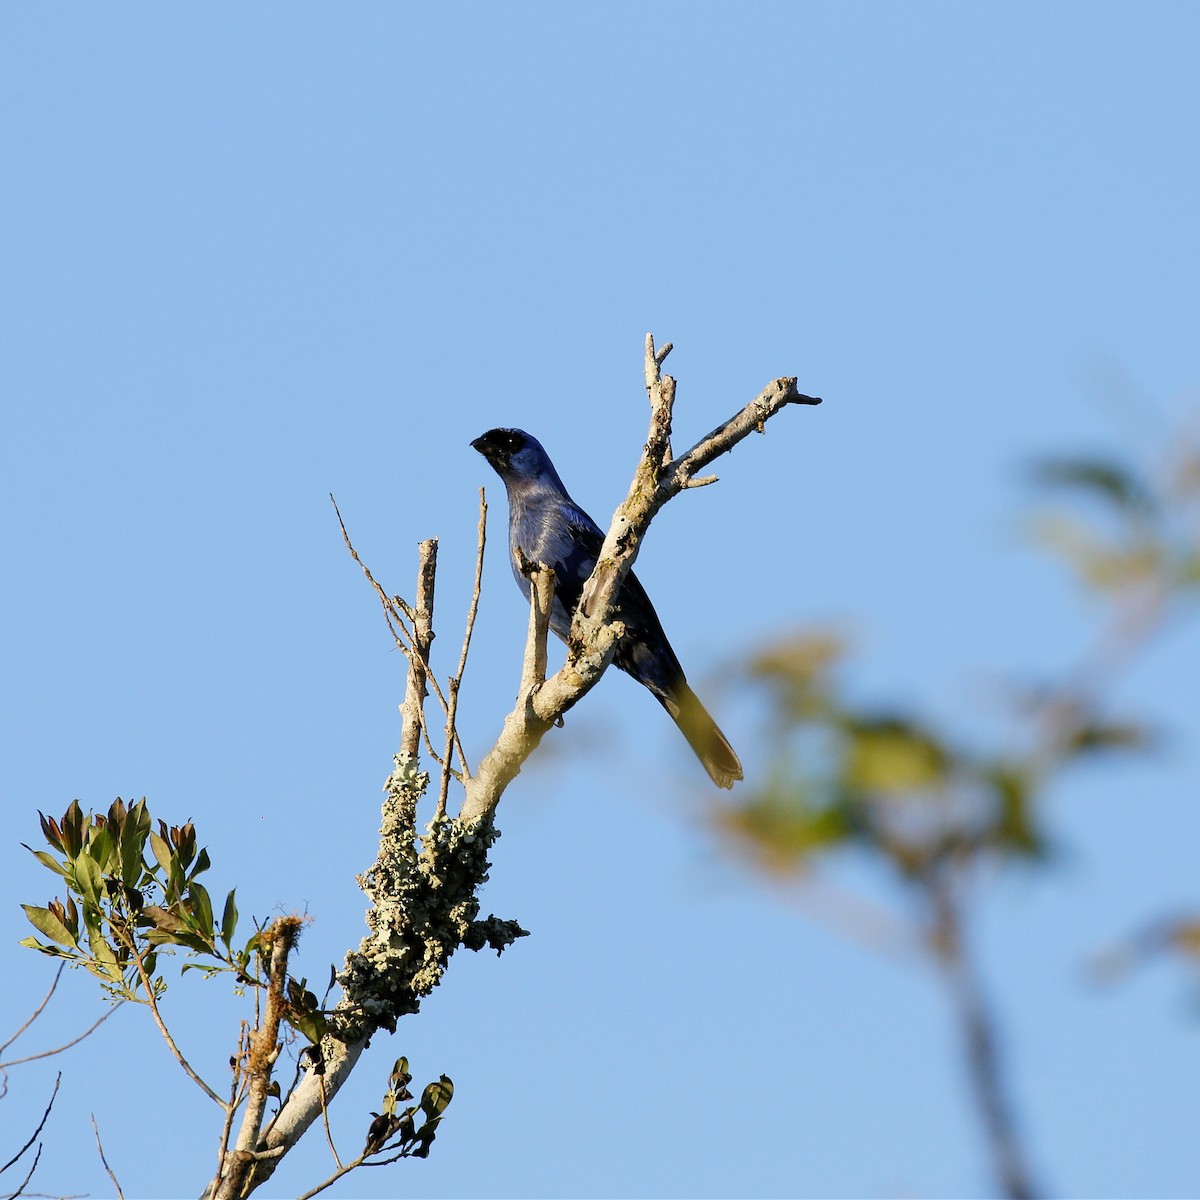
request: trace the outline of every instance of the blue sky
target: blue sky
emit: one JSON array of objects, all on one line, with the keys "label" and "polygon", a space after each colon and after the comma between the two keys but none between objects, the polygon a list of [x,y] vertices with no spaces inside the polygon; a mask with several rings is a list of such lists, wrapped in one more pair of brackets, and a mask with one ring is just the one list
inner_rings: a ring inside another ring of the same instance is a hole
[{"label": "blue sky", "polygon": [[[327,494],[335,492],[359,549],[392,590],[410,590],[418,539],[440,536],[439,649],[451,667],[468,598],[478,486],[489,488],[494,546],[502,544],[503,497],[469,440],[493,424],[523,425],[544,441],[578,500],[603,523],[625,490],[645,431],[640,348],[646,330],[676,343],[677,445],[703,433],[783,373],[826,404],[785,414],[721,465],[721,485],[684,496],[658,518],[637,567],[699,691],[742,651],[801,623],[839,621],[857,633],[856,690],[953,719],[1002,667],[1053,673],[1086,643],[1089,613],[1059,572],[1020,544],[1020,464],[1037,451],[1150,446],[1154,422],[1113,416],[1113,396],[1138,395],[1171,414],[1197,407],[1199,12],[1193,5],[299,5],[13,6],[0,10],[2,356],[8,414],[0,457],[4,512],[3,878],[1,1030],[16,1026],[47,984],[44,963],[14,946],[27,930],[17,902],[45,900],[52,881],[17,844],[36,835],[34,812],[145,794],[158,815],[194,819],[214,856],[213,890],[238,884],[242,912],[309,911],[301,967],[320,980],[363,928],[354,875],[371,861],[380,789],[396,742],[403,665],[338,537]],[[341,1141],[356,1148],[399,1052],[420,1076],[452,1075],[459,1091],[430,1160],[357,1176],[334,1196],[987,1195],[990,1186],[940,995],[926,974],[855,946],[729,861],[701,829],[706,782],[656,705],[623,678],[605,680],[506,795],[486,907],[534,931],[500,961],[463,954],[436,995],[356,1075],[341,1111]],[[998,881],[979,923],[984,967],[1003,1017],[1012,1079],[1039,1174],[1058,1195],[1194,1195],[1197,1023],[1180,976],[1158,968],[1109,993],[1086,984],[1085,956],[1146,917],[1196,900],[1196,631],[1154,648],[1119,697],[1168,723],[1169,747],[1155,763],[1075,777],[1051,801],[1063,861],[1052,874]],[[12,1076],[7,1115],[41,1108],[53,1068],[65,1073],[39,1177],[41,1190],[107,1193],[85,1114],[94,1108],[126,1195],[195,1195],[211,1170],[217,1126],[137,1011],[124,1010],[72,1057]],[[478,758],[515,691],[525,613],[501,553],[489,557],[462,732]],[[215,986],[187,981],[166,1002],[194,1058],[219,1077],[238,1013]],[[76,1029],[99,1002],[87,978],[69,977],[42,1036]],[[295,1194],[326,1171],[327,1150],[315,1142],[281,1170],[279,1194]],[[752,714],[717,698],[718,716],[738,748],[755,746]]]}]

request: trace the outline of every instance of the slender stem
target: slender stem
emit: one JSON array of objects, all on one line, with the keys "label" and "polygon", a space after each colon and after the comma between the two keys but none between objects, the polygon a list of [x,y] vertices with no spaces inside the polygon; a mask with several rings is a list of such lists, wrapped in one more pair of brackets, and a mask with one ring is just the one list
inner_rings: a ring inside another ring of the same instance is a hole
[{"label": "slender stem", "polygon": [[219,1144],[217,1179],[222,1178],[224,1174],[233,1119],[239,1102],[238,1094],[242,1070],[241,1065],[247,1053],[247,1024],[242,1020],[239,1032],[238,1053],[231,1061],[231,1090]]},{"label": "slender stem", "polygon": [[55,992],[66,964],[61,962],[56,970],[53,978],[46,994],[31,1014],[13,1034],[8,1040],[0,1044],[0,1055],[19,1039],[26,1030],[31,1027],[45,1009]]},{"label": "slender stem", "polygon": [[90,1114],[100,1159],[115,1188],[118,1200],[124,1200],[124,1195],[117,1177],[110,1166],[106,1158],[94,1112]]},{"label": "slender stem", "polygon": [[109,926],[130,952],[135,964],[141,983],[146,994],[146,1001],[161,1035],[184,1071],[211,1100],[224,1110],[226,1102],[196,1073],[175,1042],[164,1021],[157,1005],[153,984],[146,970],[143,957],[136,944],[136,938],[115,922],[110,922]]},{"label": "slender stem", "polygon": [[343,1165],[333,1140],[328,1117],[328,1100],[324,1083],[324,1077],[320,1076],[321,1092],[321,1103],[323,1122],[328,1144],[337,1168],[342,1169]]},{"label": "slender stem", "polygon": [[1017,1128],[1013,1105],[1003,1078],[996,1023],[979,974],[966,947],[958,899],[947,871],[935,869],[927,881],[933,912],[935,951],[960,1029],[965,1054],[969,1086],[987,1140],[997,1182],[1007,1200],[1032,1200],[1038,1193]]},{"label": "slender stem", "polygon": [[[43,1129],[53,1107],[61,1082],[62,1072],[57,1072],[56,1081],[51,1096],[38,1125],[23,1147],[7,1162],[0,1167],[0,1173],[6,1171],[18,1161],[35,1142]],[[29,1182],[33,1172],[31,1168],[30,1174],[26,1178],[25,1183]],[[33,1167],[36,1168],[36,1159]],[[40,1155],[40,1147],[37,1155]]]},{"label": "slender stem", "polygon": [[[0,1071],[13,1066],[22,1064],[53,1056],[63,1052],[87,1038],[116,1012],[127,1001],[119,1000],[84,1032],[69,1041],[49,1050],[0,1063]],[[21,1031],[6,1044],[11,1045]],[[28,1027],[28,1021],[23,1029]]]}]

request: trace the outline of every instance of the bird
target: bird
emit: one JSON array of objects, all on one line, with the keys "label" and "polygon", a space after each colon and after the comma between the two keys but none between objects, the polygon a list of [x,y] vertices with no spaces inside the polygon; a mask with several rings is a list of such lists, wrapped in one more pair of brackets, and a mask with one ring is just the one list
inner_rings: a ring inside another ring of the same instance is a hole
[{"label": "bird", "polygon": [[[574,613],[601,550],[604,536],[599,526],[570,496],[545,449],[535,437],[518,428],[493,428],[469,443],[489,462],[505,484],[509,506],[509,551],[514,578],[528,601],[532,587],[522,564],[541,563],[555,571],[555,590],[549,625],[557,637],[567,643]],[[617,645],[612,663],[647,688],[674,721],[714,783],[724,789],[743,778],[742,765],[732,746],[693,692],[645,589],[632,571],[628,573],[615,600],[615,615],[625,626]]]}]

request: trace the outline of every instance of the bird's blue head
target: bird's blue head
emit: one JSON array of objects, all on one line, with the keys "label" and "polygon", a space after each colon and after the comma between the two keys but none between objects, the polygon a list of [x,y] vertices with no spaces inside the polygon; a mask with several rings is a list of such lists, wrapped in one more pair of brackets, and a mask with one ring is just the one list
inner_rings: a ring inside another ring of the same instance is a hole
[{"label": "bird's blue head", "polygon": [[551,478],[557,481],[557,475],[547,454],[538,440],[520,429],[506,428],[494,428],[469,443],[489,462],[506,484],[529,482]]}]

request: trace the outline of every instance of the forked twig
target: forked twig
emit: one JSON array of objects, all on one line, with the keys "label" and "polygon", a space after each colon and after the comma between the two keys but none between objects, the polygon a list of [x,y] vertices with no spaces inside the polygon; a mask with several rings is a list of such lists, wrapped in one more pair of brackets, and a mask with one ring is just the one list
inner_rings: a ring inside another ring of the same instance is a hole
[{"label": "forked twig", "polygon": [[[410,630],[406,621],[415,625],[419,609],[419,604],[415,607],[408,604],[399,596],[389,596],[374,577],[353,546],[335,500],[331,493],[330,498],[335,510],[345,544],[354,561],[358,564],[380,599],[389,629],[397,646],[411,664],[415,662],[426,677],[426,682],[432,690],[444,713],[449,712],[449,704],[436,677],[429,668],[429,661],[422,661],[417,648],[418,640],[415,628]],[[441,759],[434,749],[422,718],[421,727],[430,755],[440,763]],[[461,747],[456,740],[456,745],[461,757]]]},{"label": "forked twig", "polygon": [[[17,1162],[35,1142],[43,1129],[51,1111],[61,1083],[61,1072],[58,1072],[52,1094],[40,1121],[33,1133],[19,1151],[6,1163],[0,1167],[0,1174],[7,1170]],[[32,1176],[33,1170],[32,1168],[21,1186],[22,1190]],[[36,1157],[33,1167],[36,1168]],[[38,1153],[40,1157],[40,1146]]]}]

